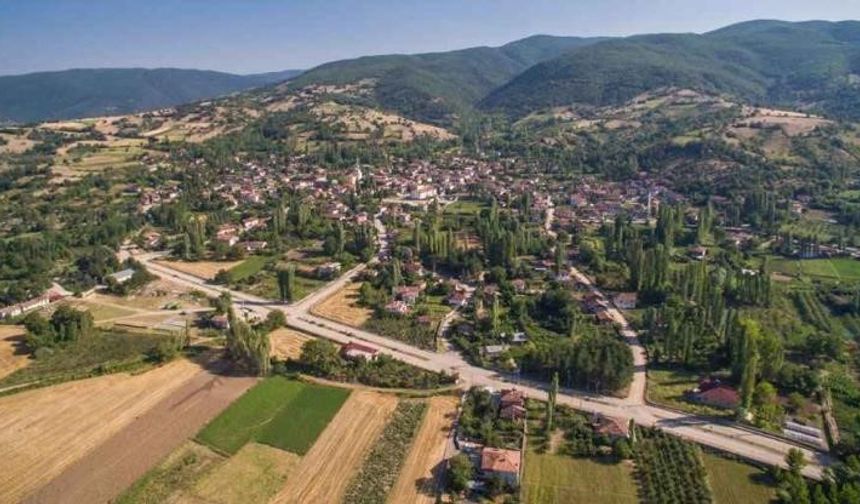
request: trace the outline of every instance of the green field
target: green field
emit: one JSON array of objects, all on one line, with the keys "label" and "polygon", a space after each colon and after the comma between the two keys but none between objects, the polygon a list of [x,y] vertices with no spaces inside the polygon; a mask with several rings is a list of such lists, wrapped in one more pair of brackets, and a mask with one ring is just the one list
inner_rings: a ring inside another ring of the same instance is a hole
[{"label": "green field", "polygon": [[599,504],[616,504],[639,503],[631,464],[612,460],[580,458],[545,453],[540,455],[531,449],[526,453],[525,468],[522,485],[522,501],[527,504],[546,504],[584,502]]},{"label": "green field", "polygon": [[776,495],[775,489],[767,474],[762,470],[746,463],[725,458],[707,452],[703,454],[704,464],[707,470],[709,482],[716,504],[755,504],[772,502]]},{"label": "green field", "polygon": [[716,408],[690,402],[683,397],[686,392],[698,386],[700,374],[682,369],[656,368],[649,367],[648,371],[647,390],[648,399],[655,403],[697,414],[720,416],[734,416],[734,411]]},{"label": "green field", "polygon": [[276,376],[263,381],[250,390],[206,426],[196,437],[199,441],[221,452],[235,454],[249,441],[254,440],[303,455],[313,443],[349,395],[348,390],[303,383]]},{"label": "green field", "polygon": [[787,259],[778,259],[771,262],[771,266],[773,271],[792,276],[801,276],[827,278],[841,280],[860,280],[860,261],[851,258],[841,257],[842,258],[797,260]]},{"label": "green field", "polygon": [[235,266],[228,271],[231,281],[237,282],[241,281],[258,273],[262,270],[271,259],[271,257],[254,255],[249,257],[239,264]]}]

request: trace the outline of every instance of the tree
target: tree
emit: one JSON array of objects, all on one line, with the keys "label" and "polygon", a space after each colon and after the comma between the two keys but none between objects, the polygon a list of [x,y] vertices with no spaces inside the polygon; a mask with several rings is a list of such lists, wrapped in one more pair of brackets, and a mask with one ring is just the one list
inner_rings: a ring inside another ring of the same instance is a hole
[{"label": "tree", "polygon": [[448,471],[448,482],[449,490],[455,493],[461,493],[467,489],[469,481],[474,477],[475,468],[467,455],[463,453],[459,453],[449,460]]},{"label": "tree", "polygon": [[339,372],[343,365],[343,361],[340,356],[337,346],[333,343],[329,341],[320,339],[312,339],[303,344],[300,358],[301,362],[307,366],[316,374],[323,376],[332,376]]},{"label": "tree", "polygon": [[291,263],[284,268],[280,268],[276,273],[279,293],[281,301],[287,303],[292,302],[295,294],[295,266]]},{"label": "tree", "polygon": [[559,377],[558,372],[554,373],[548,397],[546,417],[546,432],[547,436],[551,435],[554,429],[554,413],[559,387]]}]

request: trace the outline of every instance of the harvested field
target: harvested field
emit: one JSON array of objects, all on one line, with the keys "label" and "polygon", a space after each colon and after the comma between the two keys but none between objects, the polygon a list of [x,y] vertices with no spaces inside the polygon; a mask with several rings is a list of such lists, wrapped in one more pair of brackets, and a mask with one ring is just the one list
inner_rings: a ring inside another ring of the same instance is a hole
[{"label": "harvested field", "polygon": [[301,458],[297,455],[262,444],[248,443],[234,456],[204,476],[194,487],[192,500],[201,499],[207,502],[226,504],[259,503],[266,502],[281,489],[300,463]]},{"label": "harvested field", "polygon": [[144,476],[136,482],[117,499],[117,504],[157,504],[176,500],[181,492],[190,491],[196,481],[213,468],[213,466],[223,461],[224,457],[204,446],[193,442],[187,442]]},{"label": "harvested field", "polygon": [[[64,429],[77,433],[79,423],[98,424],[98,428],[87,429],[85,435],[112,425],[121,417],[128,417],[130,421],[114,435],[88,452],[45,486],[29,497],[27,502],[106,502],[111,501],[190,438],[208,421],[217,415],[238,397],[257,382],[258,378],[225,375],[226,363],[214,359],[214,353],[204,367],[187,361],[180,361],[155,371],[127,379],[142,380],[120,390],[110,389],[75,395],[87,399],[78,403],[72,412],[54,416]],[[40,455],[43,459],[65,454],[69,447],[79,443],[78,439],[63,431],[63,436],[75,439],[61,448],[41,450]],[[149,376],[172,367],[179,367],[181,372],[174,371],[154,384]],[[19,436],[30,442],[40,436]],[[100,398],[98,404],[91,404],[90,397]],[[75,421],[77,417],[85,418],[80,422]]]},{"label": "harvested field", "polygon": [[65,469],[124,428],[200,371],[200,366],[183,359],[142,375],[132,376],[124,374],[112,375],[72,382],[0,398],[0,446],[4,447],[4,469],[0,474],[0,500],[17,501],[58,475]]},{"label": "harvested field", "polygon": [[424,503],[431,504],[435,502],[436,491],[443,473],[446,444],[455,419],[458,399],[451,396],[432,397],[428,402],[428,409],[422,424],[414,440],[409,454],[401,470],[398,480],[388,496],[388,501],[392,503],[408,502],[417,504]]},{"label": "harvested field", "polygon": [[28,360],[28,356],[23,346],[23,339],[25,332],[24,326],[0,326],[0,379],[27,365]]},{"label": "harvested field", "polygon": [[313,446],[304,457],[299,466],[285,488],[274,498],[273,503],[340,503],[343,497],[346,489],[352,477],[360,468],[373,443],[377,440],[397,404],[397,400],[394,396],[356,390],[350,397]]},{"label": "harvested field", "polygon": [[210,280],[221,270],[228,271],[234,267],[242,263],[244,261],[234,261],[230,262],[224,261],[198,261],[194,262],[174,261],[158,261],[158,263],[172,269],[185,273],[196,276],[203,279]]},{"label": "harvested field", "polygon": [[349,284],[311,309],[311,313],[315,315],[357,328],[362,326],[372,317],[373,310],[358,305],[358,295],[361,283],[354,282]]},{"label": "harvested field", "polygon": [[271,347],[271,355],[283,360],[290,359],[298,359],[301,354],[301,350],[304,343],[315,338],[305,333],[287,328],[280,328],[270,333]]}]

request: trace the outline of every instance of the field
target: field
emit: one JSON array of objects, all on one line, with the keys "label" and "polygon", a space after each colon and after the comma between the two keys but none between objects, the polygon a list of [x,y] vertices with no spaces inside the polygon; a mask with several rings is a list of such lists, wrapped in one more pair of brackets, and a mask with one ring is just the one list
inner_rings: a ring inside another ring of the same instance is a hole
[{"label": "field", "polygon": [[117,504],[158,504],[166,501],[178,492],[189,491],[194,485],[195,481],[217,464],[223,460],[222,456],[197,443],[188,442],[136,482],[117,499]]},{"label": "field", "polygon": [[269,334],[271,342],[271,355],[283,360],[290,359],[298,359],[301,354],[302,345],[306,342],[315,338],[306,334],[292,329],[284,328],[280,328]]},{"label": "field", "polygon": [[714,495],[715,504],[764,504],[772,501],[775,497],[775,489],[769,481],[766,473],[760,469],[742,462],[732,460],[708,453],[703,453],[703,461],[708,473],[708,479]]},{"label": "field", "polygon": [[311,309],[311,312],[315,315],[335,321],[353,327],[360,327],[371,318],[373,310],[357,305],[359,291],[361,286],[360,282],[354,282],[349,284]]},{"label": "field", "polygon": [[223,453],[235,454],[248,442],[253,440],[299,454],[306,452],[343,404],[349,394],[348,390],[307,384],[278,377],[273,377],[262,382],[243,396],[209,424],[197,437],[201,442]]},{"label": "field", "polygon": [[850,258],[844,258],[799,260],[779,259],[771,262],[772,269],[776,272],[791,276],[800,276],[817,277],[851,281],[856,280],[860,280],[860,261]]},{"label": "field", "polygon": [[711,407],[686,401],[683,393],[698,386],[700,378],[699,374],[680,369],[648,368],[647,395],[649,400],[655,403],[693,413],[717,416],[728,416],[733,415],[733,411]]},{"label": "field", "polygon": [[388,497],[388,501],[393,503],[406,502],[418,504],[431,504],[435,502],[436,491],[444,472],[444,461],[446,445],[455,419],[458,402],[457,398],[449,396],[438,396],[429,399],[427,412],[402,468],[398,479]]},{"label": "field", "polygon": [[164,336],[152,334],[97,330],[91,335],[56,350],[52,353],[33,360],[26,366],[8,375],[0,381],[0,388],[7,386],[38,382],[59,382],[99,374],[105,374],[115,370],[129,370],[146,365],[146,354],[162,340]]},{"label": "field", "polygon": [[225,262],[223,261],[198,261],[194,262],[176,261],[169,261],[163,260],[158,263],[175,270],[195,276],[204,279],[209,280],[213,279],[220,270],[228,271],[242,263],[242,261]]},{"label": "field", "polygon": [[365,456],[384,428],[397,403],[397,399],[393,396],[361,391],[355,391],[344,405],[313,446],[303,458],[287,485],[275,498],[272,502],[283,503],[301,503],[312,502],[320,504],[341,502],[349,482],[361,466]]},{"label": "field", "polygon": [[265,256],[255,256],[257,255],[249,257],[240,263],[228,269],[230,280],[234,282],[238,282],[250,277],[260,272],[272,258]]},{"label": "field", "polygon": [[25,333],[25,329],[21,326],[0,326],[0,379],[27,365],[28,361],[28,356],[23,347],[23,337]]},{"label": "field", "polygon": [[62,384],[53,387],[24,392],[0,398],[0,446],[3,446],[4,469],[0,474],[0,493],[12,503],[49,481],[91,450],[124,428],[200,371],[199,365],[182,360],[140,375],[117,374]]},{"label": "field", "polygon": [[526,453],[522,490],[522,501],[527,504],[552,504],[566,502],[586,502],[598,504],[617,504],[638,503],[637,490],[631,464],[599,459],[581,458],[545,453],[539,454],[530,448]]}]

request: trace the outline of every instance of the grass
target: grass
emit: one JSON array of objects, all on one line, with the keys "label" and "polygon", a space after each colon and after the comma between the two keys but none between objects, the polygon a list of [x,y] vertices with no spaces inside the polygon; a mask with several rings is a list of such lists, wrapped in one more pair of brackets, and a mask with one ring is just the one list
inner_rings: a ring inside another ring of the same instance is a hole
[{"label": "grass", "polygon": [[474,215],[483,209],[488,207],[484,202],[473,200],[458,200],[445,207],[444,213],[449,214],[470,215]]},{"label": "grass", "polygon": [[348,390],[303,383],[276,376],[263,381],[250,390],[206,426],[196,437],[199,441],[221,452],[235,454],[249,441],[254,440],[303,455],[307,451],[349,395]]},{"label": "grass", "polygon": [[546,453],[538,453],[529,448],[525,458],[525,471],[522,483],[522,501],[527,504],[548,504],[566,502],[586,502],[598,504],[617,504],[638,503],[637,490],[630,463],[618,462],[611,460],[572,457]]},{"label": "grass", "polygon": [[778,259],[771,262],[771,266],[774,271],[791,276],[802,276],[824,278],[842,280],[860,280],[860,261],[850,258],[840,257],[842,258],[797,260],[791,259]]},{"label": "grass", "polygon": [[777,496],[772,481],[766,472],[752,465],[705,452],[702,456],[714,498],[715,504],[753,504],[770,502]]},{"label": "grass", "polygon": [[146,356],[165,336],[155,334],[135,333],[112,330],[96,330],[89,336],[63,346],[52,349],[51,353],[45,353],[25,367],[0,380],[0,387],[36,382],[56,383],[91,376],[130,370],[141,365],[146,365]]},{"label": "grass", "polygon": [[272,259],[267,256],[255,255],[249,257],[239,264],[233,267],[228,271],[231,281],[238,282],[250,277],[260,272],[267,264]]},{"label": "grass", "polygon": [[697,373],[675,368],[664,368],[648,367],[647,393],[649,400],[655,403],[696,414],[719,416],[733,416],[733,411],[711,407],[686,401],[684,397],[685,392],[698,386],[700,375]]},{"label": "grass", "polygon": [[214,465],[221,461],[222,457],[203,446],[191,442],[175,452],[159,465],[149,471],[139,479],[116,500],[117,504],[159,504],[168,500],[175,492],[189,490],[198,479],[208,472]]}]

